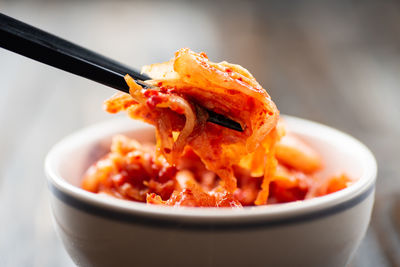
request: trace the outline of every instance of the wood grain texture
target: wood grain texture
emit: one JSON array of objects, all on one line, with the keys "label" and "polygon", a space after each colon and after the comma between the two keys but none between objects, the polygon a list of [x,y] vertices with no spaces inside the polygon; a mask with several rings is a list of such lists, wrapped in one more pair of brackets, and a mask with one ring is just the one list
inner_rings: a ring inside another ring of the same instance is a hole
[{"label": "wood grain texture", "polygon": [[[267,88],[282,112],[321,122],[349,133],[367,144],[377,157],[379,169],[375,205],[371,225],[364,240],[350,264],[351,267],[400,266],[400,140],[400,3],[395,1],[295,1],[289,4],[285,1],[146,2],[44,1],[24,2],[0,0],[1,12],[40,27],[137,68],[145,64],[168,60],[176,49],[187,46],[196,51],[206,51],[211,59],[238,63],[249,69],[263,86]],[[101,102],[114,91],[105,87],[5,51],[0,51],[0,266],[73,266],[52,226],[43,167],[44,156],[51,146],[64,136],[86,125],[112,117],[101,110]]]}]

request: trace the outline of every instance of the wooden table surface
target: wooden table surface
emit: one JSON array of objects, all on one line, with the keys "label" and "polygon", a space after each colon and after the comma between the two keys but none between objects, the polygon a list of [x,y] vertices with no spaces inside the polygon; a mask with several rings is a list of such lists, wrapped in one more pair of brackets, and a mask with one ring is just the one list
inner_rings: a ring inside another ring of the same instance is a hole
[{"label": "wooden table surface", "polygon": [[[147,2],[11,1],[0,1],[0,11],[77,42],[137,68],[145,64],[168,60],[179,47],[190,47],[196,51],[206,51],[214,61],[225,60],[242,65],[250,70],[264,87],[268,88],[281,112],[321,122],[349,133],[367,144],[377,157],[379,169],[375,205],[371,223],[365,238],[349,266],[355,267],[400,266],[400,21],[400,3],[395,1],[333,1],[329,3],[320,1],[273,1]],[[87,125],[113,117],[101,110],[102,100],[114,93],[111,89],[40,64],[0,49],[0,266],[74,266],[62,246],[52,227],[43,163],[44,157],[51,146],[64,136]]]}]

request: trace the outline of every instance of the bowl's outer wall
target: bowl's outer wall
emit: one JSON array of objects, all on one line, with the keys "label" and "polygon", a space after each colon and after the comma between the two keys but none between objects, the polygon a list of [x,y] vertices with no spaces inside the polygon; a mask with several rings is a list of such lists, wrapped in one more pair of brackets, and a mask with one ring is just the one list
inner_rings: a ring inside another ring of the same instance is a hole
[{"label": "bowl's outer wall", "polygon": [[[156,227],[149,225],[122,222],[113,218],[98,217],[85,210],[78,209],[63,202],[52,193],[51,202],[56,228],[62,239],[67,250],[75,262],[80,266],[237,266],[344,266],[358,246],[367,228],[372,210],[373,194],[369,194],[367,198],[343,211],[294,224],[280,225],[222,231],[215,230],[201,231],[178,228],[184,221],[177,222],[177,228]],[[59,176],[70,185],[79,186],[83,171],[99,156],[99,151],[104,154],[109,146],[110,137],[119,132],[130,132],[125,121],[98,125],[77,134],[64,143],[62,155],[55,158],[50,166],[54,172],[51,176],[47,168],[50,184],[55,185],[67,195],[72,194],[57,181]],[[318,139],[318,131],[310,131],[314,135],[306,136],[312,126],[318,130],[320,126],[291,117],[289,125],[296,125],[295,130],[299,128],[314,146],[324,151],[324,160],[331,165],[326,167],[336,170],[344,163],[344,171],[360,178],[366,171],[363,155],[359,157],[356,143],[343,136],[326,147],[322,141],[329,138]],[[154,136],[149,134],[149,128],[143,128],[139,123],[132,137],[151,140]],[[375,172],[370,170],[370,174],[362,177],[371,185],[350,197],[354,198],[373,186]],[[329,135],[332,130],[324,129],[325,133]],[[142,216],[133,209],[130,213]],[[332,150],[339,155],[331,157]],[[268,219],[268,215],[259,218]],[[99,145],[105,149],[99,150]],[[301,125],[308,125],[306,129]],[[82,195],[81,191],[75,194]],[[100,210],[104,207],[99,205]]]},{"label": "bowl's outer wall", "polygon": [[76,264],[80,266],[195,266],[322,266],[341,267],[345,265],[360,243],[367,229],[372,209],[374,194],[370,194],[366,199],[354,206],[344,211],[321,218],[299,223],[280,226],[271,226],[241,229],[230,231],[194,230],[182,229],[178,226],[174,229],[118,221],[100,217],[84,212],[66,204],[52,194],[51,199],[56,228],[67,250]]}]

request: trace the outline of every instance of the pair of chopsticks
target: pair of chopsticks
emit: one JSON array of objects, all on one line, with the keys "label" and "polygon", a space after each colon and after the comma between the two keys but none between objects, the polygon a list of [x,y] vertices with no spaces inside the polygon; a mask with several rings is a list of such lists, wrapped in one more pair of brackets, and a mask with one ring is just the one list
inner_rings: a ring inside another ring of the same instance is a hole
[{"label": "pair of chopsticks", "polygon": [[[0,46],[6,49],[38,61],[91,80],[124,92],[129,93],[129,89],[123,77],[128,73],[139,85],[147,86],[142,82],[151,78],[138,72],[120,63],[89,50],[22,22],[0,13]],[[243,131],[240,124],[213,111],[207,110],[209,115],[208,121],[237,131]]]}]

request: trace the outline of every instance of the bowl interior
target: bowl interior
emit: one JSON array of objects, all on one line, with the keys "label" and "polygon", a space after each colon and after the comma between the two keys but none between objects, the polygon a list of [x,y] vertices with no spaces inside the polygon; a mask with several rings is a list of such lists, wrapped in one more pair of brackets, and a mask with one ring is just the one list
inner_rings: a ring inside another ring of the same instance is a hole
[{"label": "bowl interior", "polygon": [[65,151],[61,158],[58,166],[59,174],[65,181],[77,187],[80,187],[83,176],[87,169],[93,164],[110,151],[111,140],[114,135],[121,134],[131,138],[134,138],[141,142],[154,143],[155,141],[155,130],[151,126],[139,123],[135,123],[131,125],[128,122],[129,127],[124,127],[124,129],[117,130],[109,134],[108,133],[96,139],[88,140],[85,142],[78,142],[72,148]]},{"label": "bowl interior", "polygon": [[319,152],[323,158],[325,168],[318,175],[325,177],[344,172],[358,181],[347,189],[325,196],[304,201],[258,207],[246,208],[238,212],[231,209],[215,211],[203,208],[183,208],[183,212],[176,208],[162,207],[127,201],[102,197],[85,191],[79,188],[84,173],[89,166],[108,152],[112,136],[116,134],[123,134],[143,142],[154,142],[154,128],[143,123],[126,118],[119,118],[86,128],[66,138],[59,143],[49,152],[46,162],[46,172],[50,182],[60,190],[84,201],[89,201],[97,205],[111,207],[127,211],[164,214],[170,216],[182,214],[186,216],[232,216],[269,214],[269,216],[277,216],[299,213],[336,204],[349,199],[359,194],[374,182],[376,175],[376,165],[374,157],[366,147],[355,139],[339,131],[323,125],[305,120],[289,116],[285,117],[289,130],[295,133]]}]

